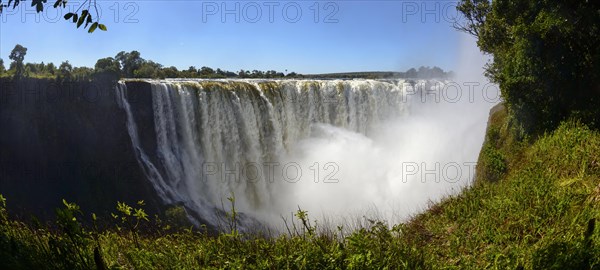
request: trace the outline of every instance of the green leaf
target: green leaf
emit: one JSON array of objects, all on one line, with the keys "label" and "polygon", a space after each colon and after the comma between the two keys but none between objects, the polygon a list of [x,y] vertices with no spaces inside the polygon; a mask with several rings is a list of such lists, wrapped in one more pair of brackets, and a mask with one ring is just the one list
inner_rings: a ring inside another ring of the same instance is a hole
[{"label": "green leaf", "polygon": [[77,28],[79,28],[83,23],[84,22],[87,15],[87,14],[84,13],[86,12],[85,10],[83,14],[82,12],[82,15],[77,22]]},{"label": "green leaf", "polygon": [[42,11],[43,11],[43,3],[44,3],[48,0],[32,0],[31,7],[36,6],[36,12],[38,12],[38,13]]},{"label": "green leaf", "polygon": [[78,14],[74,14],[73,19],[73,23],[76,23],[78,19]]},{"label": "green leaf", "polygon": [[101,24],[100,25],[99,23],[98,28],[103,31],[107,31],[107,29],[105,25]]},{"label": "green leaf", "polygon": [[92,18],[90,13],[87,17],[86,23],[84,27],[85,28],[87,28],[88,24],[92,23]]},{"label": "green leaf", "polygon": [[93,33],[96,29],[98,27],[98,23],[96,22],[94,23],[93,23],[88,31],[88,33]]},{"label": "green leaf", "polygon": [[64,17],[65,20],[68,20],[76,14],[72,13],[67,13]]}]

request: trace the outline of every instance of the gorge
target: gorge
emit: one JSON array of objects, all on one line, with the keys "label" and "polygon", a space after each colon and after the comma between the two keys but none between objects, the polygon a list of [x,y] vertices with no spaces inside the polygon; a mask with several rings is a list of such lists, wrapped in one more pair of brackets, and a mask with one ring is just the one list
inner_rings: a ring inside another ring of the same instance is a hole
[{"label": "gorge", "polygon": [[[436,80],[298,80],[224,79],[220,80],[184,79],[154,80],[124,80],[117,82],[59,84],[55,82],[31,79],[23,82],[5,81],[2,94],[2,131],[0,135],[2,170],[2,192],[26,212],[49,213],[61,198],[72,200],[93,211],[109,212],[115,201],[145,200],[151,212],[162,212],[167,206],[182,205],[194,224],[218,227],[229,208],[227,198],[235,197],[235,205],[240,214],[240,225],[263,223],[272,224],[301,207],[319,219],[324,216],[346,218],[354,215],[369,215],[396,223],[427,207],[428,202],[458,191],[472,180],[474,166],[483,137],[487,111],[492,104],[464,97],[449,103],[447,92],[453,82]],[[472,115],[474,105],[481,114]],[[28,147],[27,155],[17,153]],[[470,115],[460,114],[469,109]]]}]

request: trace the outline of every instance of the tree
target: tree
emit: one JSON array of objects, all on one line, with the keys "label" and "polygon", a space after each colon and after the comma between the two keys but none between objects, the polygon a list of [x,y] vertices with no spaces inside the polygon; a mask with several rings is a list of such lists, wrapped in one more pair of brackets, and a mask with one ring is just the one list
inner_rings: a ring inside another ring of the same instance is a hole
[{"label": "tree", "polygon": [[22,77],[24,72],[24,67],[23,63],[25,56],[27,52],[27,48],[26,48],[21,45],[17,44],[9,56],[9,59],[13,60],[15,72],[15,77]]},{"label": "tree", "polygon": [[431,70],[432,76],[435,78],[444,78],[446,77],[446,73],[440,68],[436,66],[434,66]]},{"label": "tree", "polygon": [[52,75],[55,75],[56,71],[56,67],[55,66],[53,63],[48,63],[46,67],[47,72]]},{"label": "tree", "polygon": [[[78,9],[76,13],[68,13],[64,16],[64,20],[71,21],[79,28],[83,25],[85,30],[89,25],[88,33],[92,33],[97,29],[104,31],[108,30],[105,25],[99,23],[100,14],[96,5],[96,0],[84,0],[80,7],[87,7],[83,9]],[[0,14],[3,12],[4,8],[12,7],[14,10],[23,0],[8,0],[8,3],[4,4],[3,0],[0,0]],[[31,7],[36,6],[36,12],[39,13],[44,10],[44,5],[48,0],[31,0]],[[67,0],[56,0],[54,3],[53,8],[66,8]],[[94,17],[96,20],[94,23]],[[78,12],[81,10],[80,14]]]},{"label": "tree", "polygon": [[139,69],[135,70],[134,75],[135,78],[154,78],[161,77],[161,73],[162,65],[159,64],[152,61],[147,61],[141,65]]},{"label": "tree", "polygon": [[122,72],[123,76],[131,78],[134,77],[134,71],[140,68],[145,61],[141,56],[140,52],[136,51],[127,52],[121,51],[116,55],[115,59],[120,62],[122,68]]},{"label": "tree", "polygon": [[430,78],[431,76],[430,77],[429,67],[420,66],[418,70],[418,78]]},{"label": "tree", "polygon": [[273,70],[268,70],[270,71],[265,72],[264,76],[267,78],[274,78],[276,76],[277,72]]},{"label": "tree", "polygon": [[263,71],[255,70],[253,70],[250,76],[253,78],[263,78],[264,76],[264,75]]},{"label": "tree", "polygon": [[462,22],[458,21],[454,22],[454,27],[459,30],[470,34],[476,37],[479,37],[487,16],[491,9],[491,5],[489,0],[461,0],[457,6],[457,10],[462,13],[465,17],[466,22]]},{"label": "tree", "polygon": [[41,72],[44,70],[39,69],[39,66],[37,64],[33,63],[26,63],[25,66],[25,70],[28,72],[36,74]]},{"label": "tree", "polygon": [[235,73],[236,72],[228,71],[224,71],[224,76],[227,77],[236,77],[239,75]]},{"label": "tree", "polygon": [[478,38],[477,44],[482,51],[493,56],[493,60],[486,66],[486,75],[494,82],[499,84],[502,97],[505,101],[510,113],[526,133],[538,134],[555,128],[564,119],[573,117],[593,127],[600,127],[600,82],[600,21],[597,16],[600,6],[599,1],[560,1],[544,0],[540,1],[480,0],[461,0],[457,9],[464,14],[465,20],[456,24],[456,28],[471,34]]},{"label": "tree", "polygon": [[166,78],[176,78],[179,76],[179,72],[177,68],[173,66],[170,67],[164,68],[163,67],[161,74]]},{"label": "tree", "polygon": [[98,59],[94,67],[94,73],[99,76],[108,76],[118,78],[121,72],[121,69],[119,61],[111,57],[105,57],[107,58]]},{"label": "tree", "polygon": [[0,75],[1,75],[5,72],[5,68],[4,64],[3,59],[0,58]]},{"label": "tree", "polygon": [[59,73],[57,77],[60,80],[69,80],[72,78],[72,74],[73,68],[71,64],[67,61],[64,62],[63,61],[59,67],[58,73]]},{"label": "tree", "polygon": [[88,67],[73,67],[72,70],[71,74],[72,78],[80,81],[92,79],[91,78],[94,73],[94,70]]},{"label": "tree", "polygon": [[194,66],[190,66],[187,71],[183,72],[183,77],[191,78],[195,78],[198,77],[198,71],[196,67]]},{"label": "tree", "polygon": [[135,71],[134,77],[137,78],[155,78],[157,73],[157,70],[153,67],[147,64],[143,64],[141,68]]},{"label": "tree", "polygon": [[412,68],[406,71],[406,77],[409,78],[416,78],[418,74],[416,69]]},{"label": "tree", "polygon": [[199,70],[200,76],[205,77],[209,77],[215,74],[215,72],[212,68],[204,66]]}]

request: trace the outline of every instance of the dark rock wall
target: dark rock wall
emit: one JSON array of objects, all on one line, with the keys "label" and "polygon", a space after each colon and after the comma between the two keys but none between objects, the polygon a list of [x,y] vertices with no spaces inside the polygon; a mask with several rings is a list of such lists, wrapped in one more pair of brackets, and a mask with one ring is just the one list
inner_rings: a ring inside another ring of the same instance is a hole
[{"label": "dark rock wall", "polygon": [[[43,79],[27,79],[16,81],[2,77],[0,81],[0,193],[7,197],[10,212],[27,217],[30,213],[45,218],[53,217],[55,208],[60,207],[62,199],[79,204],[84,212],[108,213],[113,212],[117,201],[125,201],[132,204],[139,200],[146,200],[146,210],[151,213],[159,212],[160,203],[137,162],[126,126],[126,115],[117,103],[115,87],[117,82],[106,79],[99,79],[93,82],[59,82]],[[129,82],[128,98],[140,119],[136,119],[141,132],[154,134],[150,85],[142,82]],[[150,138],[143,142],[145,149],[155,149],[155,141]]]}]

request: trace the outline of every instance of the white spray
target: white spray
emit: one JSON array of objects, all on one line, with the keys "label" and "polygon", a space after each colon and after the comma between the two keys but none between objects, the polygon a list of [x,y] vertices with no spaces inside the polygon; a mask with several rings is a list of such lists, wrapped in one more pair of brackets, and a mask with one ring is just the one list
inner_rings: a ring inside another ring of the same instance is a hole
[{"label": "white spray", "polygon": [[466,76],[457,81],[363,80],[269,80],[183,80],[147,81],[151,84],[158,165],[153,163],[139,143],[140,134],[125,95],[126,83],[121,83],[118,88],[122,108],[126,111],[129,131],[140,164],[164,203],[182,203],[212,225],[217,225],[219,216],[216,211],[227,197],[235,194],[237,210],[272,225],[280,225],[282,216],[287,216],[299,207],[317,219],[324,217],[335,219],[356,216],[368,216],[387,220],[390,224],[402,221],[426,207],[427,203],[457,192],[470,183],[483,137],[488,110],[498,100],[480,76]]}]

